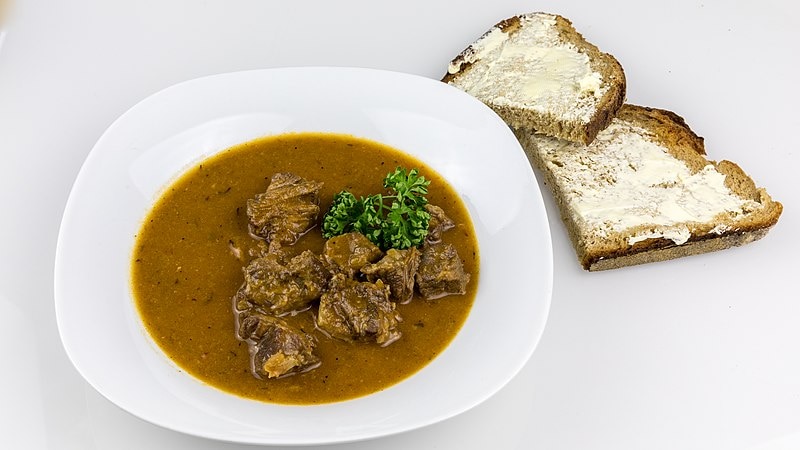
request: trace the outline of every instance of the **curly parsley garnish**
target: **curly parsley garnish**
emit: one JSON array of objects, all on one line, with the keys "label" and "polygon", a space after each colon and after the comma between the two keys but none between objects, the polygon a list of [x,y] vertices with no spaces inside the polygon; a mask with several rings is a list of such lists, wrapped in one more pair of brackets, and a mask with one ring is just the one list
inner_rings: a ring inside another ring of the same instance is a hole
[{"label": "curly parsley garnish", "polygon": [[426,197],[430,181],[419,175],[417,168],[407,172],[404,168],[399,167],[385,177],[383,186],[390,191],[388,195],[378,194],[358,199],[349,191],[342,191],[335,195],[331,207],[323,218],[322,235],[327,239],[342,234],[354,231],[360,232],[384,251],[390,248],[401,249],[422,245],[427,234],[430,215],[424,208],[427,203]]}]

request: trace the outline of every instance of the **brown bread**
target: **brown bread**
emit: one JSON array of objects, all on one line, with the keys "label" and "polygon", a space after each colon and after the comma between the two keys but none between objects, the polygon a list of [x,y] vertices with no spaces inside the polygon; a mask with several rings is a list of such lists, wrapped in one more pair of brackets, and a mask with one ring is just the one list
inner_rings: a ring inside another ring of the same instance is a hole
[{"label": "brown bread", "polygon": [[584,144],[590,143],[601,129],[606,127],[625,100],[626,82],[622,67],[616,59],[585,40],[575,29],[570,21],[558,15],[543,13],[531,13],[512,17],[498,23],[458,55],[449,65],[448,72],[441,80],[469,93],[489,106],[513,128],[533,128],[541,133]]},{"label": "brown bread", "polygon": [[737,165],[729,161],[714,162],[706,159],[703,139],[695,134],[680,116],[668,111],[625,104],[610,125],[588,146],[564,141],[525,129],[514,130],[530,160],[542,173],[553,194],[581,264],[588,271],[602,270],[670,259],[738,246],[762,238],[777,221],[783,209]]}]

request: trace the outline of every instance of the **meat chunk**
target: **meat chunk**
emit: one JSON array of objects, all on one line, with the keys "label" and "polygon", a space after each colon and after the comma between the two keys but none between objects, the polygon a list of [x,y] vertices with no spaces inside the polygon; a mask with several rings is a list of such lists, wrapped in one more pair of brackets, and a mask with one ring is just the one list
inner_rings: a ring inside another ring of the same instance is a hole
[{"label": "meat chunk", "polygon": [[320,211],[319,202],[319,193],[322,183],[313,181],[308,181],[296,175],[289,173],[278,173],[272,176],[271,181],[266,191],[247,201],[247,213],[249,220],[249,230],[254,236],[264,239],[269,243],[271,248],[294,244],[301,236],[315,225]]},{"label": "meat chunk", "polygon": [[244,269],[245,283],[241,293],[237,293],[237,296],[246,298],[250,303],[270,313],[278,316],[303,310],[309,307],[310,303],[320,297],[330,278],[330,273],[320,257],[307,250],[285,262],[280,253],[269,253],[253,260]]},{"label": "meat chunk", "polygon": [[345,273],[348,277],[353,278],[366,264],[377,261],[383,254],[379,247],[370,241],[367,237],[357,231],[336,236],[326,241],[324,245],[323,254],[324,259],[339,271]]},{"label": "meat chunk", "polygon": [[395,301],[402,304],[410,302],[414,293],[415,276],[420,262],[420,252],[415,246],[405,250],[389,249],[383,258],[373,264],[368,264],[361,269],[361,272],[366,275],[369,281],[375,281],[379,279],[389,286],[390,290],[390,298]]},{"label": "meat chunk", "polygon": [[253,308],[254,306],[248,299],[246,292],[247,284],[243,283],[232,298],[233,310],[237,318],[240,313],[247,311]]},{"label": "meat chunk", "polygon": [[389,289],[382,281],[370,282],[360,282],[351,279],[340,273],[333,276],[329,286],[329,290],[324,293],[320,301],[317,324],[320,329],[333,337],[348,341],[360,341],[375,342],[382,345],[387,345],[395,341],[402,335],[398,328],[399,318],[395,310],[395,304],[389,300]]},{"label": "meat chunk", "polygon": [[442,233],[455,227],[455,223],[447,216],[442,208],[431,204],[426,204],[424,207],[426,211],[431,215],[428,228],[428,233],[425,242],[428,244],[435,244],[441,242],[441,237]]},{"label": "meat chunk", "polygon": [[280,319],[262,314],[248,314],[240,323],[237,331],[240,339],[245,340],[249,344],[252,372],[259,378],[276,378],[309,371],[319,366],[322,362],[313,352],[316,343],[312,336],[292,327]]},{"label": "meat chunk", "polygon": [[419,266],[416,276],[417,287],[422,296],[428,299],[433,299],[453,294],[464,294],[468,283],[470,279],[470,275],[464,271],[462,262],[454,246],[446,242],[433,245],[428,245],[423,248]]}]

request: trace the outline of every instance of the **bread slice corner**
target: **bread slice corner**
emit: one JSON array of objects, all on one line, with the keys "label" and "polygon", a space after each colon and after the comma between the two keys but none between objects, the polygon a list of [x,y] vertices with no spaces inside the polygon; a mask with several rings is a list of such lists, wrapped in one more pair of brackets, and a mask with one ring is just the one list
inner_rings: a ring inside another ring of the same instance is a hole
[{"label": "bread slice corner", "polygon": [[556,14],[539,12],[519,15],[503,20],[495,25],[452,60],[442,81],[466,91],[489,106],[512,128],[533,128],[539,133],[574,142],[589,144],[601,130],[609,124],[625,100],[626,80],[622,66],[612,55],[602,52],[579,33],[568,19]]},{"label": "bread slice corner", "polygon": [[543,135],[530,129],[514,129],[533,165],[542,173],[555,199],[582,267],[591,272],[671,259],[739,246],[761,238],[778,222],[783,206],[762,189],[735,163],[728,161],[714,162],[706,158],[703,139],[695,134],[681,117],[669,111],[626,104],[619,110],[615,119],[588,145],[578,144]]}]

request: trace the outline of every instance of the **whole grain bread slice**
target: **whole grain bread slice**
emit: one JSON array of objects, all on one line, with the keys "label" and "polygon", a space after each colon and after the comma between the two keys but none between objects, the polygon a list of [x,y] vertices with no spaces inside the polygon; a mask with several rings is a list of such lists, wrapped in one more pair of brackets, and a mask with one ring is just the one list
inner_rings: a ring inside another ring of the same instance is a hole
[{"label": "whole grain bread slice", "polygon": [[783,205],[775,201],[736,164],[729,161],[714,162],[706,159],[703,139],[695,134],[680,116],[669,111],[625,104],[610,125],[588,146],[569,142],[540,134],[528,129],[515,129],[516,133],[531,162],[543,175],[555,199],[581,265],[589,271],[610,269],[698,254],[745,244],[764,237],[781,215]]},{"label": "whole grain bread slice", "polygon": [[613,56],[602,52],[577,32],[570,21],[562,16],[540,12],[515,16],[499,22],[452,60],[442,80],[467,92],[487,104],[509,125],[516,128],[532,128],[540,133],[575,142],[589,144],[601,129],[607,126],[625,100],[626,82],[623,68]]}]

